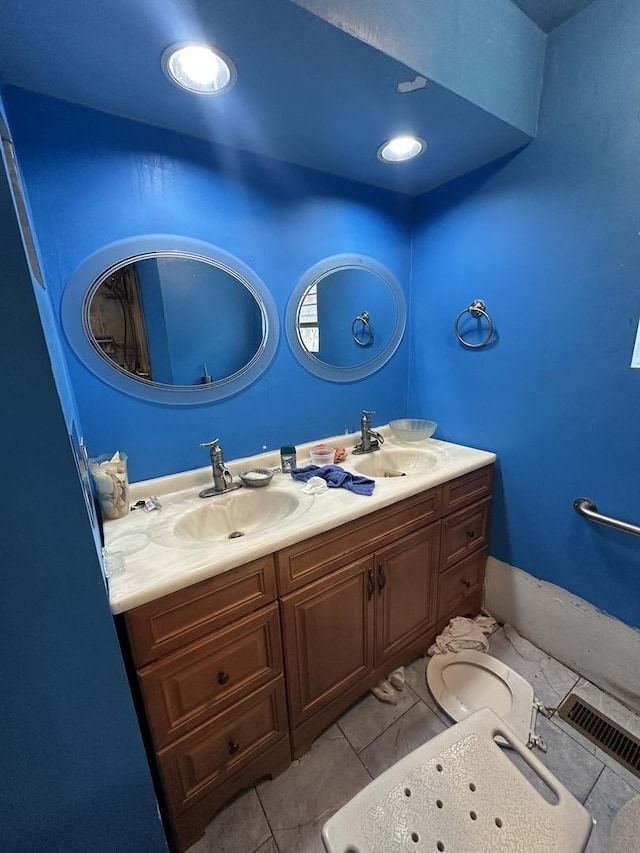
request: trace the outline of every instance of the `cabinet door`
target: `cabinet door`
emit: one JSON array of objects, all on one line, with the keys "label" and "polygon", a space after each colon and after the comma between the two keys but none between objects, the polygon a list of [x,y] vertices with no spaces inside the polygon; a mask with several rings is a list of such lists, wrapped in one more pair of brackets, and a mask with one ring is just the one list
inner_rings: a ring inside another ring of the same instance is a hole
[{"label": "cabinet door", "polygon": [[376,666],[380,665],[434,622],[435,616],[439,549],[440,523],[437,522],[377,552],[375,556],[376,580]]},{"label": "cabinet door", "polygon": [[365,557],[283,598],[281,604],[286,673],[289,692],[289,705],[292,728],[307,719],[333,699],[368,676],[373,670],[373,609],[376,592],[372,557]]}]

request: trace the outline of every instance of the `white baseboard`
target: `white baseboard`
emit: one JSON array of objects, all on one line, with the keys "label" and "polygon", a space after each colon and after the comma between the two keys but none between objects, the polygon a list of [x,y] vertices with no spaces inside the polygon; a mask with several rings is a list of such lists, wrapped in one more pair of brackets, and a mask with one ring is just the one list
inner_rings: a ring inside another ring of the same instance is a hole
[{"label": "white baseboard", "polygon": [[487,564],[485,588],[485,608],[498,621],[511,623],[520,634],[550,655],[640,713],[640,632],[607,614],[561,587],[540,580],[515,567],[489,556]]}]

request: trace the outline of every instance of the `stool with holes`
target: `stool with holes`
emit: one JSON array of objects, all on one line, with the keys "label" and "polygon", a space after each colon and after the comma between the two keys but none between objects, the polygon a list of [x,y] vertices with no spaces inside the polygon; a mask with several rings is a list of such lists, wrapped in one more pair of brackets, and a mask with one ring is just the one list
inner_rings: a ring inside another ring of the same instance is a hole
[{"label": "stool with holes", "polygon": [[[323,827],[322,836],[327,853],[502,853],[583,853],[593,825],[589,814],[575,798],[518,739],[493,711],[483,708],[430,740],[383,773],[334,815]],[[558,800],[553,804],[547,802],[521,773],[494,740],[496,736],[502,737],[543,781]]]}]

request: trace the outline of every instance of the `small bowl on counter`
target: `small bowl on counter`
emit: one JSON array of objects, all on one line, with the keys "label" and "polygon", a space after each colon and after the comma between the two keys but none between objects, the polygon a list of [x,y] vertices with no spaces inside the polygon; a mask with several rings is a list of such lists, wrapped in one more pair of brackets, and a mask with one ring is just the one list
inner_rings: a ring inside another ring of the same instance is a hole
[{"label": "small bowl on counter", "polygon": [[414,442],[427,440],[433,435],[437,428],[437,423],[429,420],[415,419],[398,419],[389,422],[389,428],[394,437],[403,442]]},{"label": "small bowl on counter", "polygon": [[266,468],[254,468],[239,473],[239,478],[246,487],[253,488],[259,488],[267,486],[271,481],[275,472],[273,470]]},{"label": "small bowl on counter", "polygon": [[317,445],[311,448],[310,453],[311,463],[320,466],[330,465],[334,463],[335,448],[325,444]]}]

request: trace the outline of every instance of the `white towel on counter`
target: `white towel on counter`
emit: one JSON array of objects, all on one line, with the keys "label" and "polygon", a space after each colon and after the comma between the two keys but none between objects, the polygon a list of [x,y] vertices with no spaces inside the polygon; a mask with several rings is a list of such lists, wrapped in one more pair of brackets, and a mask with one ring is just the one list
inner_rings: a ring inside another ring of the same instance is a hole
[{"label": "white towel on counter", "polygon": [[328,491],[328,484],[322,477],[313,476],[308,481],[307,479],[306,484],[300,491],[305,494],[319,494]]}]

